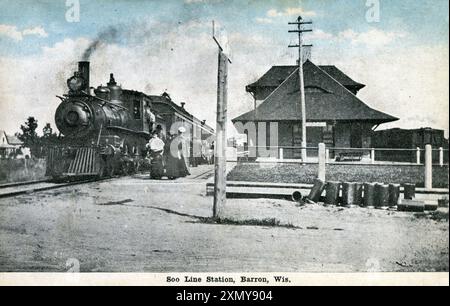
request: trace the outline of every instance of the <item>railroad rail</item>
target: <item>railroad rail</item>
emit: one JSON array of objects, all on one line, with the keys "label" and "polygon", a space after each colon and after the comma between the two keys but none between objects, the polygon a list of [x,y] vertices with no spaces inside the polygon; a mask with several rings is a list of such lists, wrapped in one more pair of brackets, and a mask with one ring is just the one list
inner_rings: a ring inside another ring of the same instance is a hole
[{"label": "railroad rail", "polygon": [[207,178],[210,174],[214,172],[214,169],[210,169],[210,170],[204,172],[192,178],[193,179],[203,179]]},{"label": "railroad rail", "polygon": [[16,182],[10,183],[0,184],[0,190],[6,188],[16,187],[20,186],[31,185],[41,183],[49,182],[49,180],[45,179],[41,180],[39,180],[20,182]]},{"label": "railroad rail", "polygon": [[48,180],[31,181],[27,182],[13,183],[0,185],[0,198],[6,198],[13,197],[21,195],[28,194],[60,188],[77,185],[106,180],[107,179],[89,179],[85,180],[77,181],[58,183],[52,182]]}]

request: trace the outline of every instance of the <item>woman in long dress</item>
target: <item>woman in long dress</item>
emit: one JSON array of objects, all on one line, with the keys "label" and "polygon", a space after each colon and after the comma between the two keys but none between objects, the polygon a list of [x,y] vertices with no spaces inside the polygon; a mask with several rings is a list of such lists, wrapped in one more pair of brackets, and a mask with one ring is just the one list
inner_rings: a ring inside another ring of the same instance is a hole
[{"label": "woman in long dress", "polygon": [[186,164],[184,151],[185,149],[185,143],[183,135],[185,130],[182,126],[178,131],[178,136],[172,136],[165,146],[166,174],[169,179],[175,179],[181,177],[185,177],[191,174],[189,171]]},{"label": "woman in long dress", "polygon": [[150,175],[152,179],[161,179],[164,174],[163,159],[163,154],[165,145],[163,141],[159,137],[160,132],[156,131],[153,135],[147,146],[150,149],[151,163]]}]

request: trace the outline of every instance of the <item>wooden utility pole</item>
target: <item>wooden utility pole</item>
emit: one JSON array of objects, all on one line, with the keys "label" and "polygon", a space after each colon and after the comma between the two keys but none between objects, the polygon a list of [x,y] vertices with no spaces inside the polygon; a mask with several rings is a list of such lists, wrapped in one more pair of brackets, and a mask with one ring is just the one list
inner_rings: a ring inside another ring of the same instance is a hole
[{"label": "wooden utility pole", "polygon": [[289,25],[297,25],[297,30],[289,30],[289,33],[298,33],[298,45],[292,45],[288,46],[291,48],[293,47],[298,48],[299,83],[300,100],[301,114],[302,115],[301,120],[302,140],[301,147],[302,161],[305,162],[307,161],[307,145],[306,122],[306,106],[304,84],[303,61],[303,32],[312,32],[312,29],[303,29],[302,25],[308,24],[312,24],[312,22],[304,22],[301,16],[299,16],[296,22],[290,22]]},{"label": "wooden utility pole", "polygon": [[219,218],[226,203],[226,135],[227,113],[227,99],[228,67],[228,63],[231,62],[227,55],[226,55],[219,39],[215,36],[214,29],[214,23],[213,26],[213,38],[219,47],[218,58],[218,77],[217,100],[217,113],[216,132],[215,155],[215,169],[214,192],[214,197],[213,214],[214,218]]}]

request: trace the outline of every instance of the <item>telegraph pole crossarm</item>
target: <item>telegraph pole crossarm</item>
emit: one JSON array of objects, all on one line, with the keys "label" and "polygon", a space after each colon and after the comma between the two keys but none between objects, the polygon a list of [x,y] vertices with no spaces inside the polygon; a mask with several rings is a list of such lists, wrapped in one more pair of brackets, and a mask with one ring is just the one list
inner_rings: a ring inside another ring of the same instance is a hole
[{"label": "telegraph pole crossarm", "polygon": [[313,22],[311,21],[301,21],[304,20],[300,17],[299,17],[297,22],[290,22],[287,24],[292,25],[298,25],[309,24],[313,24]]},{"label": "telegraph pole crossarm", "polygon": [[290,30],[287,32],[292,33],[301,33],[308,32],[312,32],[312,30],[310,29],[306,29],[308,30]]}]

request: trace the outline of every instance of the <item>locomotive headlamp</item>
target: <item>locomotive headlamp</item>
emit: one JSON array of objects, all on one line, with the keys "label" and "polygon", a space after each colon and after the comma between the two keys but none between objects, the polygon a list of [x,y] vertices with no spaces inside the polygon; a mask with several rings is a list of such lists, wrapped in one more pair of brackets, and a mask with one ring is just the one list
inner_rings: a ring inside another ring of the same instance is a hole
[{"label": "locomotive headlamp", "polygon": [[84,86],[85,81],[84,80],[81,76],[77,75],[74,75],[74,76],[69,79],[68,78],[67,84],[70,90],[74,92],[77,92],[82,90]]}]

